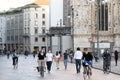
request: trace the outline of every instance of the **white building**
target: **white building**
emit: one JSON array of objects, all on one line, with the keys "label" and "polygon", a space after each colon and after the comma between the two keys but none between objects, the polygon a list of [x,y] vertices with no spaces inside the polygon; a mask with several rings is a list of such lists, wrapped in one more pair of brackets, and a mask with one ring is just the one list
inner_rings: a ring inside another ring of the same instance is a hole
[{"label": "white building", "polygon": [[23,27],[24,33],[24,40],[23,38],[24,44],[24,50],[30,51],[31,52],[41,50],[43,48],[46,50],[48,50],[49,46],[50,48],[50,43],[47,41],[50,41],[48,37],[47,38],[46,33],[48,33],[49,29],[49,6],[47,5],[34,4],[33,2],[33,4],[29,4],[25,6],[24,5],[23,13],[24,19],[23,17],[24,23],[24,29]]}]

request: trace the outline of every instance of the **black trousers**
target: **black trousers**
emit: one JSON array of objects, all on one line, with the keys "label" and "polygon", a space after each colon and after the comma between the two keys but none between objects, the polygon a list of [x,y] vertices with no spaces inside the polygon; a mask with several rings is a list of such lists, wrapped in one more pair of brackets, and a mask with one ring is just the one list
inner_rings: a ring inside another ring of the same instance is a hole
[{"label": "black trousers", "polygon": [[47,70],[50,71],[51,71],[52,61],[48,61],[46,62],[47,66]]}]

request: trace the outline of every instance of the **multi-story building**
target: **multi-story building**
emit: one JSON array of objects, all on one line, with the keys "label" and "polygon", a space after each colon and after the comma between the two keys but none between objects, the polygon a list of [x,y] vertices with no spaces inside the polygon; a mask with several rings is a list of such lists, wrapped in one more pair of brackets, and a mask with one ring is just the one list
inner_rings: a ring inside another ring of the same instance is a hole
[{"label": "multi-story building", "polygon": [[5,48],[5,40],[6,36],[5,38],[6,32],[6,19],[4,14],[0,14],[0,52],[2,52]]},{"label": "multi-story building", "polygon": [[42,49],[43,47],[46,51],[50,46],[49,39],[50,38],[45,35],[48,33],[49,29],[49,6],[46,2],[46,4],[38,4],[32,3],[34,4],[29,4],[25,6],[24,7],[23,12],[24,20],[23,18],[24,22],[24,29],[23,27],[24,31],[24,35],[23,38],[24,36],[23,42],[24,40],[24,49],[33,52],[31,51],[37,50],[37,51]]},{"label": "multi-story building", "polygon": [[73,22],[74,24],[73,28],[74,30],[74,49],[79,46],[79,47],[83,48],[82,49],[86,47],[92,50],[100,49],[99,50],[101,54],[105,48],[109,48],[112,52],[113,51],[116,49],[120,51],[120,31],[120,0],[107,0],[108,2],[105,2],[106,0],[98,0],[99,2],[99,4],[98,5],[97,0],[93,0],[94,1],[96,2],[91,2],[92,0],[71,0],[71,5],[73,8],[74,16],[72,21],[75,21]]},{"label": "multi-story building", "polygon": [[[0,32],[1,36],[3,34],[5,38],[4,38],[0,36],[0,40],[5,41],[5,42],[0,43],[1,48],[3,48],[3,47],[7,50],[11,50],[15,49],[19,51],[28,51],[33,52],[35,50],[39,50],[43,48],[46,50],[48,50],[50,46],[50,39],[47,35],[47,34],[49,31],[49,4],[48,0],[36,0],[36,1],[30,4],[26,5],[22,7],[17,8],[3,13],[2,14],[0,17],[0,27],[2,32]],[[6,26],[6,29],[5,28]],[[6,34],[5,32],[6,31]],[[4,39],[6,40],[3,40]]]},{"label": "multi-story building", "polygon": [[6,38],[6,46],[5,46],[7,50],[13,51],[11,50],[15,49],[19,51],[22,51],[23,49],[23,13],[21,8],[17,8],[11,11],[9,11],[3,14],[7,15],[6,16],[6,36],[5,34]]}]

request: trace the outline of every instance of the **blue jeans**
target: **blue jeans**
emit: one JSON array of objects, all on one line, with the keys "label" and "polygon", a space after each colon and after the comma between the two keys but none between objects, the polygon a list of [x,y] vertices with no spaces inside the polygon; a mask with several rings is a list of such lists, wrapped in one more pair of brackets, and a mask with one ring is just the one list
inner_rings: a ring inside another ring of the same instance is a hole
[{"label": "blue jeans", "polygon": [[68,59],[64,59],[64,64],[66,70],[67,66]]},{"label": "blue jeans", "polygon": [[75,60],[76,62],[76,70],[78,74],[80,72],[81,64],[81,59],[77,59]]}]

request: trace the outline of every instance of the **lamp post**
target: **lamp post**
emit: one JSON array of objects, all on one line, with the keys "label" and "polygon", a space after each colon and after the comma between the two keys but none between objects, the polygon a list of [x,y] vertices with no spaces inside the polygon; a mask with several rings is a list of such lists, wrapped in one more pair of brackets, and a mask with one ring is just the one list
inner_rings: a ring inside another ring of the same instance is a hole
[{"label": "lamp post", "polygon": [[70,15],[68,15],[68,18],[70,18],[71,22],[70,24],[71,30],[72,44],[72,48],[74,51],[74,10],[73,6],[71,6],[70,11]]},{"label": "lamp post", "polygon": [[[62,52],[62,35],[61,31],[62,23],[62,19],[60,19],[60,21],[57,22],[57,27],[58,26],[60,23],[60,27],[59,34],[58,35],[60,39],[59,38],[60,43],[59,48],[60,52]],[[58,23],[59,22],[59,24]]]},{"label": "lamp post", "polygon": [[99,31],[100,23],[99,25],[100,20],[99,22],[100,18],[99,20],[99,14],[100,4],[99,6],[100,0],[97,0],[97,13],[98,11],[97,16],[97,56],[99,57],[100,56],[99,53],[100,55],[99,50]]},{"label": "lamp post", "polygon": [[[97,49],[98,57],[100,57],[99,46],[99,27],[101,29],[103,25],[102,24],[102,5],[103,3],[105,7],[105,3],[106,4],[108,0],[97,0],[97,13],[98,11],[97,20],[97,25],[98,23],[97,28]],[[104,11],[104,28],[105,26],[105,9]]]}]

